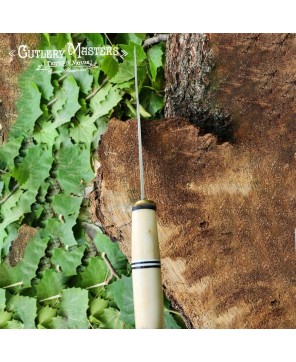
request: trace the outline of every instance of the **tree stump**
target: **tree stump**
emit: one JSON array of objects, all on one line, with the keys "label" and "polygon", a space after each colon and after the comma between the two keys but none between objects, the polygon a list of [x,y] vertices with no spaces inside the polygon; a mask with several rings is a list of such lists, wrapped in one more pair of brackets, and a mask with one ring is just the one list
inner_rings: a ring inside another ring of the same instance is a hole
[{"label": "tree stump", "polygon": [[[296,328],[296,272],[295,268],[296,186],[296,145],[295,93],[296,79],[296,36],[280,34],[171,34],[167,44],[166,119],[157,121],[143,121],[144,165],[147,197],[156,200],[164,287],[167,295],[182,312],[189,324],[196,328]],[[131,209],[133,202],[139,198],[139,182],[136,121],[111,120],[107,131],[102,137],[98,152],[101,165],[98,172],[92,197],[93,217],[113,239],[121,241],[121,248],[130,257]]]}]

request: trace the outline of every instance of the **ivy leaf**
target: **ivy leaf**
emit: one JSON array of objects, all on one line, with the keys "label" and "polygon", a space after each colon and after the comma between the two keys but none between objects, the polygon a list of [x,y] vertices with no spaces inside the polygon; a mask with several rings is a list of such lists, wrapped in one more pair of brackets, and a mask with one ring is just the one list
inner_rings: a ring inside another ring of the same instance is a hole
[{"label": "ivy leaf", "polygon": [[120,312],[117,310],[113,308],[108,308],[104,310],[104,311],[101,315],[99,321],[100,319],[101,323],[100,328],[107,329],[122,329],[124,328],[124,324],[120,318]]},{"label": "ivy leaf", "polygon": [[101,257],[96,256],[98,257],[93,257],[89,259],[89,262],[84,271],[79,274],[77,279],[76,281],[76,285],[82,288],[87,288],[101,283],[105,281],[108,271],[108,269],[105,262],[101,258]]},{"label": "ivy leaf", "polygon": [[104,57],[102,63],[101,62],[101,67],[102,71],[106,74],[109,79],[111,79],[117,73],[119,66],[118,62],[115,60],[113,56],[109,55]]},{"label": "ivy leaf", "polygon": [[57,176],[59,182],[65,193],[69,194],[72,193],[77,193],[83,189],[84,189],[87,184],[94,178],[94,174],[91,167],[90,162],[90,155],[88,149],[81,149],[79,145],[72,145],[60,149],[57,158],[58,163]]},{"label": "ivy leaf", "polygon": [[110,79],[110,82],[118,84],[118,83],[122,83],[134,78],[134,67],[133,63],[128,61],[125,61],[119,65],[118,71],[114,77]]},{"label": "ivy leaf", "polygon": [[146,54],[142,46],[133,42],[130,41],[128,45],[124,44],[121,44],[120,47],[121,48],[127,52],[127,56],[126,54],[123,64],[124,62],[128,62],[134,65],[134,48],[136,48],[136,55],[137,65],[140,65],[146,58]]},{"label": "ivy leaf", "polygon": [[[43,183],[45,179],[49,176],[49,172],[51,168],[54,159],[52,155],[52,150],[47,148],[42,145],[38,145],[28,149],[27,154],[21,163],[16,166],[11,175],[17,180],[20,185],[22,185],[22,189],[38,189]],[[36,167],[36,162],[38,162],[38,167]]]},{"label": "ivy leaf", "polygon": [[3,311],[5,310],[0,310],[0,329],[6,328],[6,325],[7,327],[9,321],[11,320],[12,314],[11,312]]},{"label": "ivy leaf", "polygon": [[56,113],[55,121],[52,123],[48,122],[43,130],[48,133],[53,131],[58,127],[70,121],[71,119],[76,113],[80,109],[80,105],[78,101],[79,88],[73,76],[69,76],[64,80],[62,88],[62,92],[64,92],[64,96],[66,97],[66,101],[62,109],[58,110]]},{"label": "ivy leaf", "polygon": [[32,81],[36,83],[44,99],[48,100],[52,97],[54,88],[53,87],[51,83],[51,72],[40,71],[36,71],[39,65],[43,65],[43,60],[41,59],[33,59],[30,63],[30,64],[26,72],[21,75],[20,80],[20,86],[21,90],[26,89],[28,81]]},{"label": "ivy leaf", "polygon": [[17,109],[18,117],[15,123],[11,128],[10,133],[10,138],[16,138],[22,135],[29,135],[29,136],[33,133],[34,127],[36,121],[42,114],[40,107],[41,94],[35,82],[33,81],[28,81],[25,88],[21,91],[21,96],[17,104]]},{"label": "ivy leaf", "polygon": [[26,296],[18,295],[14,295],[9,301],[8,305],[7,306],[8,310],[12,311],[14,316],[14,318],[20,319],[23,323],[24,324],[24,328],[29,329],[35,329],[35,320],[37,313],[36,299]]},{"label": "ivy leaf", "polygon": [[70,218],[65,221],[63,221],[63,217],[59,218],[61,219],[55,218],[46,220],[46,224],[44,230],[45,233],[53,238],[60,238],[63,244],[69,246],[76,245],[77,243],[73,233],[73,228],[76,223],[76,218],[74,217]]},{"label": "ivy leaf", "polygon": [[80,88],[81,91],[85,94],[89,93],[91,89],[94,76],[87,72],[83,72],[77,71],[79,72],[73,72],[73,76],[78,84]]},{"label": "ivy leaf", "polygon": [[[120,101],[122,98],[122,91],[117,88],[117,86],[116,86],[111,87],[109,86],[105,88],[102,88],[101,93],[99,91],[97,95],[96,95],[91,103],[91,106],[93,110],[93,116],[97,118],[99,118],[103,116],[108,114]],[[106,99],[101,99],[104,97]],[[105,93],[108,92],[107,94]]]},{"label": "ivy leaf", "polygon": [[41,238],[39,234],[36,234],[33,239],[30,240],[25,249],[24,255],[22,260],[14,267],[10,267],[7,262],[2,262],[0,265],[0,286],[5,287],[15,283],[22,282],[21,288],[27,288],[31,286],[31,281],[35,276],[38,266],[40,259],[44,256],[47,245],[49,238]]},{"label": "ivy leaf", "polygon": [[88,143],[92,140],[94,133],[97,129],[94,123],[95,122],[97,117],[92,117],[87,115],[81,118],[74,128],[70,129],[70,137],[77,143],[81,142],[84,143]]},{"label": "ivy leaf", "polygon": [[55,328],[72,329],[85,329],[89,328],[89,322],[87,318],[88,300],[88,294],[87,290],[83,290],[79,288],[68,288],[63,291],[61,302],[58,309],[58,316],[52,319],[51,327]]},{"label": "ivy leaf", "polygon": [[110,261],[116,272],[120,275],[127,272],[127,266],[128,262],[126,257],[121,251],[118,245],[118,243],[112,242],[107,236],[102,233],[98,232],[95,237],[93,241],[97,248],[100,253],[106,252],[105,253],[107,254],[108,258]]},{"label": "ivy leaf", "polygon": [[51,206],[58,215],[63,215],[66,219],[70,216],[74,216],[75,218],[78,216],[81,203],[82,203],[82,197],[78,197],[71,195],[70,196],[63,194],[59,194],[54,196],[52,201]]},{"label": "ivy leaf", "polygon": [[84,253],[86,246],[82,245],[70,251],[67,251],[60,248],[55,249],[51,258],[52,263],[61,267],[63,275],[66,276],[72,276],[77,274],[76,270],[79,265],[81,264],[81,260],[84,254]]},{"label": "ivy leaf", "polygon": [[91,316],[96,317],[94,318],[99,318],[100,316],[108,306],[109,304],[110,303],[106,300],[99,297],[95,297],[90,304],[89,308]]},{"label": "ivy leaf", "polygon": [[120,310],[120,319],[130,325],[134,325],[134,309],[133,300],[132,281],[131,277],[122,276],[122,278],[114,282],[107,287],[108,291],[110,292],[114,299],[117,305]]},{"label": "ivy leaf", "polygon": [[7,325],[6,323],[5,329],[22,329],[24,328],[24,324],[21,322],[17,320],[10,320],[12,321],[8,321]]},{"label": "ivy leaf", "polygon": [[158,44],[153,46],[148,50],[147,54],[149,66],[153,82],[154,81],[155,81],[157,73],[158,68],[163,67],[163,60],[162,62],[163,53],[162,44]]},{"label": "ivy leaf", "polygon": [[49,328],[50,323],[51,323],[53,318],[56,317],[57,313],[57,311],[56,309],[49,306],[50,305],[46,305],[43,307],[41,307],[38,313],[38,323],[37,328]]},{"label": "ivy leaf", "polygon": [[45,270],[43,275],[38,285],[36,285],[36,295],[39,301],[56,295],[57,295],[63,290],[64,286],[64,278],[62,274],[63,273],[59,273],[52,269],[48,269],[46,270]]},{"label": "ivy leaf", "polygon": [[0,163],[7,166],[10,170],[12,170],[14,166],[14,160],[16,156],[18,156],[21,145],[24,137],[22,136],[20,137],[12,138],[7,142],[3,144],[0,148]]}]

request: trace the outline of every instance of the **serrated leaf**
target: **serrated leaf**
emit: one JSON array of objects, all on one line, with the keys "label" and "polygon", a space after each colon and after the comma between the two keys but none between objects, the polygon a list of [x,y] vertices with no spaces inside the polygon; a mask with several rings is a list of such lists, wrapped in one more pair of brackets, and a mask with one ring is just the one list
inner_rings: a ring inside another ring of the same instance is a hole
[{"label": "serrated leaf", "polygon": [[101,67],[102,71],[106,74],[109,79],[111,79],[117,73],[119,66],[118,62],[115,60],[113,56],[109,55],[104,57],[102,63],[101,62]]},{"label": "serrated leaf", "polygon": [[49,235],[53,238],[59,238],[64,245],[69,246],[76,245],[77,243],[74,236],[72,228],[73,228],[76,223],[76,219],[75,217],[69,218],[64,222],[62,217],[60,218],[48,219],[45,226],[44,231],[47,235]]},{"label": "serrated leaf", "polygon": [[118,71],[114,77],[110,79],[110,82],[118,84],[118,83],[122,83],[134,78],[134,67],[133,63],[128,61],[125,61],[119,65]]},{"label": "serrated leaf", "polygon": [[79,288],[68,288],[63,291],[61,302],[59,306],[58,313],[59,316],[53,318],[52,320],[51,327],[55,328],[78,329],[85,329],[89,328],[89,322],[87,318],[88,300],[88,294],[87,290],[83,290]]},{"label": "serrated leaf", "polygon": [[23,323],[24,324],[24,328],[29,329],[35,329],[35,320],[37,313],[36,299],[26,296],[18,295],[14,295],[9,301],[8,305],[7,306],[8,309],[13,312],[14,318],[20,319]]},{"label": "serrated leaf", "polygon": [[51,322],[52,322],[52,318],[56,317],[57,313],[57,310],[47,305],[43,306],[45,307],[41,307],[38,313],[38,328],[43,328],[41,327],[48,328]]},{"label": "serrated leaf", "polygon": [[[105,88],[105,87],[96,95],[91,103],[91,105],[93,112],[93,117],[98,118],[99,118],[106,115],[119,103],[122,98],[122,91],[117,88],[117,86],[114,86],[110,87],[110,84],[109,86]],[[108,92],[107,94],[105,93]]]},{"label": "serrated leaf", "polygon": [[52,97],[53,93],[53,89],[54,89],[51,83],[51,72],[39,71],[36,69],[40,66],[38,65],[43,65],[43,60],[41,59],[33,59],[30,63],[28,68],[26,72],[22,73],[21,77],[20,78],[20,88],[21,90],[26,89],[28,82],[32,81],[35,82],[42,95],[44,99],[48,100]]},{"label": "serrated leaf", "polygon": [[124,62],[128,62],[132,64],[134,64],[134,48],[136,48],[136,55],[137,65],[140,65],[146,58],[146,54],[141,45],[135,43],[130,41],[128,45],[126,44],[120,44],[120,48],[126,51],[128,53],[127,54],[124,59]]},{"label": "serrated leaf", "polygon": [[120,275],[125,272],[126,274],[128,261],[126,257],[121,251],[118,245],[118,243],[112,242],[107,236],[102,233],[98,232],[95,237],[93,241],[97,248],[100,253],[101,253],[105,252],[112,265],[116,272]]},{"label": "serrated leaf", "polygon": [[90,257],[89,262],[84,271],[79,274],[76,283],[76,285],[82,288],[88,288],[97,284],[104,282],[106,278],[108,273],[108,269],[105,262],[101,258],[101,257],[96,256],[98,257]]},{"label": "serrated leaf", "polygon": [[81,142],[84,143],[88,143],[92,140],[94,133],[97,129],[95,125],[95,122],[97,117],[90,116],[86,115],[88,116],[81,117],[81,118],[74,128],[70,129],[70,137],[77,143]]},{"label": "serrated leaf", "polygon": [[77,217],[79,213],[80,207],[82,201],[82,197],[79,197],[71,195],[61,194],[59,194],[54,196],[52,202],[51,201],[51,206],[58,215],[62,214],[65,218],[69,216],[74,216],[75,218]]},{"label": "serrated leaf", "polygon": [[82,245],[70,251],[67,251],[60,248],[53,251],[53,254],[51,258],[52,263],[53,263],[57,266],[58,264],[61,268],[62,272],[64,276],[72,276],[77,274],[76,271],[77,267],[81,264],[81,260],[84,254],[85,248],[87,248],[83,245]]},{"label": "serrated leaf", "polygon": [[124,328],[124,324],[120,318],[120,312],[117,310],[113,308],[108,308],[104,310],[99,319],[101,322],[100,328],[107,329],[122,329]]},{"label": "serrated leaf", "polygon": [[8,321],[7,325],[6,323],[5,329],[22,329],[24,328],[24,324],[21,322],[17,320],[10,320],[12,321]]},{"label": "serrated leaf", "polygon": [[14,160],[16,156],[18,156],[21,145],[24,137],[22,136],[20,137],[12,138],[7,142],[3,144],[0,148],[0,160],[1,164],[6,164],[9,170],[12,170],[14,166]]},{"label": "serrated leaf", "polygon": [[40,260],[44,255],[47,245],[49,238],[41,238],[39,234],[36,234],[34,238],[29,241],[25,249],[24,255],[21,261],[15,267],[10,267],[7,262],[3,262],[0,265],[0,286],[5,287],[12,284],[22,282],[22,285],[18,288],[26,288],[31,285],[31,281],[35,276],[36,271]]},{"label": "serrated leaf", "polygon": [[[43,183],[45,179],[49,176],[49,172],[51,168],[54,159],[52,155],[52,150],[42,145],[36,145],[36,146],[29,148],[26,156],[21,163],[16,166],[11,175],[18,181],[19,185],[22,185],[22,189],[38,189]],[[38,167],[36,167],[36,162],[38,162]]]},{"label": "serrated leaf", "polygon": [[98,297],[95,297],[90,304],[89,308],[91,316],[96,317],[94,318],[99,318],[100,316],[108,306],[109,304],[110,303],[106,300],[102,298]]},{"label": "serrated leaf", "polygon": [[163,54],[162,44],[157,44],[149,48],[149,49],[147,53],[148,61],[151,74],[153,82],[154,81],[155,81],[157,73],[158,68],[163,67],[163,59],[162,61]]},{"label": "serrated leaf", "polygon": [[93,75],[85,71],[83,72],[79,72],[73,72],[73,76],[78,84],[80,88],[81,91],[85,94],[89,93],[91,89],[93,81]]},{"label": "serrated leaf", "polygon": [[114,282],[107,287],[108,291],[110,292],[114,299],[117,305],[120,310],[120,319],[130,325],[134,325],[134,311],[133,298],[132,281],[131,277],[122,276],[122,278]]},{"label": "serrated leaf", "polygon": [[56,112],[56,116],[54,122],[50,123],[48,122],[44,128],[44,132],[51,132],[55,129],[64,124],[70,122],[72,118],[80,108],[80,105],[78,101],[79,92],[79,88],[73,76],[70,75],[64,80],[62,88],[62,93],[63,91],[65,98],[66,96],[66,101],[62,109],[61,109]]},{"label": "serrated leaf", "polygon": [[81,149],[79,145],[66,146],[68,147],[61,148],[57,156],[58,165],[57,172],[57,177],[62,188],[66,194],[77,193],[83,189],[94,177],[90,162],[90,154],[88,149]]},{"label": "serrated leaf", "polygon": [[34,127],[36,121],[42,114],[40,107],[41,94],[35,82],[33,81],[28,81],[25,88],[21,91],[21,96],[17,104],[17,111],[18,115],[17,119],[15,123],[11,128],[10,133],[10,138],[14,138],[23,135],[30,135],[33,133]]},{"label": "serrated leaf", "polygon": [[46,269],[48,270],[45,270],[43,275],[40,281],[36,286],[36,295],[38,299],[38,300],[42,300],[60,294],[64,287],[64,278],[62,274],[62,273],[55,272],[57,271],[50,269]]}]

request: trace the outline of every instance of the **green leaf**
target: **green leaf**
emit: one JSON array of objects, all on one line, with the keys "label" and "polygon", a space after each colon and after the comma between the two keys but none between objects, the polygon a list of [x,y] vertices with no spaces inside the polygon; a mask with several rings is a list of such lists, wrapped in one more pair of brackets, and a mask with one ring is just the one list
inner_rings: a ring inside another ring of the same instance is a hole
[{"label": "green leaf", "polygon": [[55,272],[57,271],[50,269],[46,269],[48,270],[45,270],[43,275],[38,285],[36,285],[36,295],[39,301],[40,300],[47,299],[47,298],[58,295],[63,290],[64,286],[64,278],[62,274],[62,273]]},{"label": "green leaf", "polygon": [[66,101],[62,109],[56,111],[56,115],[55,119],[53,123],[48,122],[44,128],[44,131],[50,133],[58,127],[66,123],[71,121],[71,119],[76,113],[80,109],[80,105],[78,101],[79,92],[79,88],[73,76],[70,75],[64,80],[62,88],[62,92],[64,93],[64,96],[61,96],[61,101],[58,105],[60,108],[60,105],[63,101],[64,97],[66,97]]},{"label": "green leaf", "polygon": [[7,167],[11,170],[13,169],[14,165],[14,160],[16,156],[18,156],[21,145],[23,140],[23,136],[20,137],[12,138],[7,142],[3,144],[0,148],[0,163],[7,165]]},{"label": "green leaf", "polygon": [[128,45],[124,44],[121,44],[120,47],[127,52],[127,55],[126,55],[123,63],[128,62],[134,65],[134,48],[136,48],[136,53],[137,65],[140,65],[146,58],[146,54],[141,45],[136,44],[133,42],[129,42],[129,44]]},{"label": "green leaf", "polygon": [[120,318],[120,312],[117,310],[113,308],[106,308],[100,316],[100,320],[102,324],[101,323],[100,328],[107,329],[122,329],[124,328],[124,324]]},{"label": "green leaf", "polygon": [[114,77],[110,79],[110,82],[113,83],[122,83],[134,78],[134,65],[133,63],[128,61],[125,61],[119,65],[118,71]]},{"label": "green leaf", "polygon": [[97,297],[93,299],[89,306],[90,314],[92,316],[96,318],[99,318],[100,316],[108,306],[109,304],[110,303],[106,300],[101,298],[101,297]]},{"label": "green leaf", "polygon": [[43,65],[44,60],[40,59],[33,59],[30,63],[29,67],[28,67],[27,71],[22,74],[20,80],[20,86],[21,90],[26,89],[28,82],[32,81],[35,82],[39,89],[42,95],[42,97],[48,100],[52,97],[54,88],[53,87],[51,83],[51,72],[42,71],[38,71],[37,68],[41,65]]},{"label": "green leaf", "polygon": [[82,245],[70,251],[67,251],[60,248],[54,250],[51,258],[52,264],[53,262],[56,266],[58,265],[61,267],[63,275],[66,276],[72,276],[77,274],[76,270],[79,265],[81,265],[81,260],[84,254],[84,253],[86,246]]},{"label": "green leaf", "polygon": [[7,327],[9,321],[11,320],[12,314],[11,312],[3,311],[5,310],[0,310],[0,329],[6,328],[6,325]]},{"label": "green leaf", "polygon": [[91,107],[93,111],[93,117],[98,118],[108,114],[120,101],[122,98],[122,91],[117,88],[117,86],[112,86],[109,84],[101,89],[93,98],[91,101]]},{"label": "green leaf", "polygon": [[158,68],[163,67],[163,62],[162,58],[163,56],[163,52],[162,45],[161,44],[157,44],[149,48],[149,49],[147,53],[150,71],[151,72],[152,80],[155,81],[157,73]]},{"label": "green leaf", "polygon": [[117,73],[119,66],[118,62],[115,60],[113,56],[109,55],[104,57],[102,62],[101,64],[101,68],[105,74],[106,74],[109,79],[113,77]]},{"label": "green leaf", "polygon": [[63,217],[67,219],[69,217],[74,216],[75,218],[78,216],[80,207],[82,201],[82,197],[79,197],[71,195],[62,194],[58,194],[53,197],[52,203],[51,201],[51,206],[58,215],[63,215]]},{"label": "green leaf", "polygon": [[83,189],[84,189],[87,184],[94,178],[94,174],[91,167],[90,162],[90,155],[88,149],[81,149],[79,145],[66,146],[68,147],[61,148],[57,156],[58,166],[57,173],[57,177],[62,188],[66,194],[77,193]]},{"label": "green leaf", "polygon": [[76,218],[74,217],[70,218],[65,221],[63,221],[63,217],[59,218],[47,219],[46,224],[43,232],[47,235],[49,235],[53,238],[59,238],[64,245],[69,246],[76,245],[77,243],[74,236],[73,232],[73,228],[76,223]]},{"label": "green leaf", "polygon": [[14,318],[20,319],[23,323],[24,324],[24,328],[29,329],[35,329],[35,320],[37,313],[36,299],[26,296],[18,295],[14,295],[9,301],[8,305],[7,306],[8,309],[13,312]]},{"label": "green leaf", "polygon": [[142,33],[120,33],[117,38],[117,42],[122,43],[129,43],[130,41],[137,44],[141,45],[143,40],[146,38],[146,34]]},{"label": "green leaf", "polygon": [[57,313],[57,310],[47,305],[43,306],[45,307],[41,307],[38,313],[38,328],[49,328],[50,323],[51,323],[53,318],[56,317]]},{"label": "green leaf", "polygon": [[20,99],[17,103],[17,109],[18,117],[15,123],[11,128],[9,136],[11,140],[11,138],[18,137],[25,134],[30,136],[33,132],[35,123],[38,118],[43,114],[40,108],[41,94],[35,82],[33,81],[26,82],[26,87],[22,90]]},{"label": "green leaf", "polygon": [[6,305],[6,298],[5,294],[7,292],[3,289],[0,289],[0,310],[4,310]]},{"label": "green leaf", "polygon": [[[18,181],[19,185],[22,185],[22,189],[34,189],[37,191],[39,187],[43,184],[44,180],[49,176],[49,172],[51,168],[54,159],[52,155],[52,150],[47,148],[43,145],[38,145],[28,149],[26,156],[21,163],[16,166],[11,175]],[[36,167],[36,162],[38,162],[38,167]]]},{"label": "green leaf", "polygon": [[91,116],[93,117],[86,115],[88,116],[85,116],[80,119],[78,125],[77,123],[75,128],[70,129],[70,137],[77,143],[81,142],[84,143],[90,143],[93,137],[94,133],[97,129],[95,125],[96,117]]},{"label": "green leaf", "polygon": [[44,256],[47,245],[49,238],[41,238],[39,234],[36,234],[34,238],[29,241],[25,249],[24,255],[22,260],[14,267],[10,267],[7,262],[3,262],[0,265],[0,286],[5,287],[15,283],[22,282],[22,285],[18,288],[26,288],[31,286],[31,281],[35,276],[36,270],[37,270],[40,259]]},{"label": "green leaf", "polygon": [[112,242],[109,237],[108,237],[102,233],[98,232],[95,237],[93,241],[97,248],[100,253],[106,252],[107,256],[116,272],[120,275],[124,273],[126,274],[128,261],[126,257],[121,251],[118,245],[118,243]]},{"label": "green leaf", "polygon": [[120,319],[130,325],[134,325],[134,311],[133,300],[132,281],[131,277],[122,276],[122,278],[114,282],[107,287],[108,291],[110,292],[114,299],[117,305],[120,310]]},{"label": "green leaf", "polygon": [[89,322],[87,318],[88,300],[88,294],[87,290],[83,290],[79,288],[68,288],[63,291],[61,302],[58,309],[58,316],[52,319],[51,327],[56,328],[79,329],[85,329],[89,328]]},{"label": "green leaf", "polygon": [[104,282],[106,278],[108,273],[108,269],[105,262],[101,258],[101,257],[96,256],[98,257],[93,257],[89,259],[89,262],[84,271],[79,274],[77,279],[76,281],[76,285],[82,288],[88,288],[97,284]]},{"label": "green leaf", "polygon": [[22,329],[24,328],[24,324],[21,322],[17,320],[12,320],[10,321],[9,321],[5,327],[5,329]]},{"label": "green leaf", "polygon": [[91,90],[92,85],[94,76],[89,73],[85,71],[83,72],[79,71],[77,72],[73,72],[73,76],[78,84],[80,88],[80,89],[84,94],[88,94]]},{"label": "green leaf", "polygon": [[164,321],[166,330],[167,329],[181,329],[181,325],[180,327],[177,322],[169,311],[165,309],[164,316]]}]

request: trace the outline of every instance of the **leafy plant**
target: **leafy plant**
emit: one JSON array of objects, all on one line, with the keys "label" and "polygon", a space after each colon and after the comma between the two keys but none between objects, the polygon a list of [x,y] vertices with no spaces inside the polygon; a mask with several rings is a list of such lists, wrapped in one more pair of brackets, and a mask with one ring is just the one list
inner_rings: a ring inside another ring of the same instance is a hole
[{"label": "leafy plant", "polygon": [[[89,201],[85,196],[85,189],[94,178],[94,168],[92,162],[95,158],[98,143],[110,117],[117,116],[124,120],[136,116],[133,61],[133,50],[136,46],[139,74],[139,85],[142,117],[151,118],[161,117],[164,104],[163,97],[163,85],[164,44],[160,43],[144,51],[143,42],[147,34],[117,34],[112,41],[119,46],[119,55],[82,55],[83,64],[92,64],[81,71],[76,54],[67,54],[61,59],[67,64],[67,68],[59,63],[45,70],[40,70],[44,65],[42,59],[33,59],[28,68],[21,76],[19,84],[21,95],[17,104],[18,117],[10,132],[8,140],[0,149],[0,168],[1,172],[0,191],[0,257],[0,328],[134,328],[131,274],[130,267],[126,258],[117,245],[98,230],[94,241],[89,241],[84,228],[85,216]],[[45,34],[41,43],[41,49],[66,49],[69,43],[78,46],[107,46],[107,38],[100,34]],[[37,231],[32,239],[28,240],[22,260],[14,267],[9,264],[8,257],[12,242],[17,237],[19,228],[24,224],[34,227]],[[168,328],[181,328],[170,313],[166,310],[166,323]]]}]

